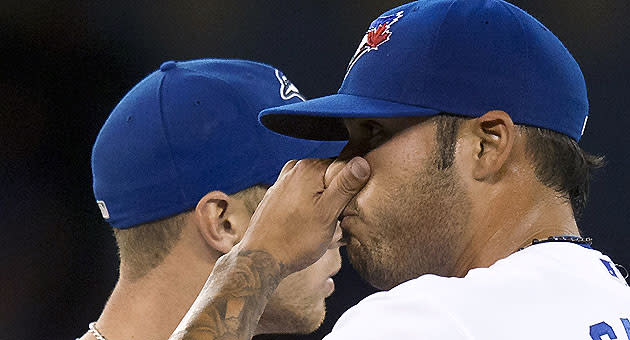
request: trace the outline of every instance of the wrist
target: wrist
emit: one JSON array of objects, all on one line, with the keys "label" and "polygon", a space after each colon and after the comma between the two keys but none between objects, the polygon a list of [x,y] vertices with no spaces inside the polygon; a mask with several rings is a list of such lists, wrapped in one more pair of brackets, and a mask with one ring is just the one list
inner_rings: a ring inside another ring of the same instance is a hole
[{"label": "wrist", "polygon": [[284,266],[269,253],[259,249],[249,249],[242,244],[234,247],[217,261],[207,281],[198,297],[180,323],[170,339],[195,339],[209,336],[211,332],[216,338],[231,338],[235,335],[243,339],[248,339],[253,336],[259,319],[271,295],[285,275]]},{"label": "wrist", "polygon": [[287,264],[285,260],[287,258],[283,253],[279,247],[270,247],[265,243],[258,242],[250,240],[243,239],[239,244],[232,249],[235,252],[233,256],[246,257],[257,263],[262,268],[264,268],[266,272],[274,272],[283,278],[294,272]]},{"label": "wrist", "polygon": [[[237,283],[242,286],[247,287],[251,287],[255,286],[266,292],[273,292],[281,280],[289,274],[285,265],[280,261],[269,251],[260,247],[253,247],[240,243],[229,252],[220,258],[215,265],[213,272],[219,273],[223,272],[224,274],[217,276],[226,278],[220,284],[223,286]],[[233,287],[235,290],[239,287]]]}]

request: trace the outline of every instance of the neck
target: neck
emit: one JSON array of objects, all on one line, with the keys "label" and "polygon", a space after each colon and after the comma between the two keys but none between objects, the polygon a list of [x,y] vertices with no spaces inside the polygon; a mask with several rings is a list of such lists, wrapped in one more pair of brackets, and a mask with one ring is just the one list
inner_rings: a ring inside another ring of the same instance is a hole
[{"label": "neck", "polygon": [[214,264],[201,261],[188,261],[180,257],[175,262],[175,256],[168,255],[164,262],[149,272],[146,276],[132,281],[126,278],[124,266],[121,266],[121,276],[113,292],[96,324],[100,332],[109,340],[138,339],[167,340],[188,310],[201,290],[210,273]]},{"label": "neck", "polygon": [[571,206],[565,199],[557,197],[556,193],[542,185],[534,184],[528,189],[521,190],[518,195],[513,195],[508,199],[504,196],[489,200],[484,215],[471,219],[475,226],[469,229],[475,231],[457,261],[455,275],[459,277],[465,276],[469,270],[474,268],[489,267],[497,261],[510,255],[520,249],[530,245],[534,239],[546,239],[552,236],[580,236],[573,214]]}]

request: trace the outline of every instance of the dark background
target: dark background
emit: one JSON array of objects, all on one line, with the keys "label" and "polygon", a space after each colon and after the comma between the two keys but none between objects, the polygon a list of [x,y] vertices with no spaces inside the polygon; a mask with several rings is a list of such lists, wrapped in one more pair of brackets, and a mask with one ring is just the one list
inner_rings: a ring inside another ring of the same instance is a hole
[{"label": "dark background", "polygon": [[[243,58],[265,62],[280,68],[308,97],[322,96],[336,91],[343,77],[346,66],[370,22],[382,12],[405,1],[101,1],[27,1],[3,0],[0,6],[0,217],[2,235],[0,239],[0,339],[73,339],[85,332],[88,323],[96,319],[116,280],[118,262],[110,228],[102,221],[91,192],[90,150],[99,129],[114,106],[132,86],[166,60],[182,60],[207,57]],[[630,2],[626,0],[588,1],[562,0],[513,1],[537,17],[557,34],[581,64],[589,90],[591,117],[581,144],[587,151],[607,155],[608,166],[594,178],[590,203],[580,224],[584,234],[595,238],[594,245],[628,268],[630,261],[627,245],[630,240],[628,192],[630,188],[625,172],[630,165],[628,150],[630,118],[627,110],[630,94],[629,68]],[[329,317],[318,334],[300,339],[318,339],[328,332],[341,312],[373,291],[360,281],[345,262],[337,281],[337,291],[329,300]]]}]

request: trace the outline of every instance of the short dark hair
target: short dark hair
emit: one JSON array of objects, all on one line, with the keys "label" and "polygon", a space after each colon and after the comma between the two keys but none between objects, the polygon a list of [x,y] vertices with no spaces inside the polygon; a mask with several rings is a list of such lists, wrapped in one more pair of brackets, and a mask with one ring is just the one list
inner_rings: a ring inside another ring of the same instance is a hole
[{"label": "short dark hair", "polygon": [[533,162],[536,176],[539,181],[552,189],[571,202],[575,219],[581,218],[588,197],[590,182],[593,170],[603,167],[605,163],[604,157],[588,153],[581,148],[575,140],[563,134],[551,130],[528,126],[518,126],[527,137],[526,146],[526,152]]},{"label": "short dark hair", "polygon": [[[526,137],[526,153],[533,163],[536,178],[543,184],[557,192],[561,196],[570,201],[575,219],[579,219],[582,215],[589,193],[590,180],[593,170],[603,167],[605,163],[604,157],[590,154],[585,151],[571,138],[563,134],[542,128],[521,125],[517,126]],[[438,145],[438,168],[445,170],[453,165],[458,130],[465,118],[454,114],[444,113],[435,117],[436,129],[436,138]]]},{"label": "short dark hair", "polygon": [[443,113],[433,117],[436,125],[436,139],[438,147],[437,168],[441,170],[449,169],[453,165],[457,140],[457,135],[462,122],[465,118],[456,116],[449,114]]}]

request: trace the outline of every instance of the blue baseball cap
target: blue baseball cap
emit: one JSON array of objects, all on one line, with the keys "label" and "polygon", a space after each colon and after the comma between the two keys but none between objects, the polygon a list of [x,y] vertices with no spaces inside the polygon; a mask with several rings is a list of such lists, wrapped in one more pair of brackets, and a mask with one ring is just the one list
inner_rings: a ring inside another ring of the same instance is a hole
[{"label": "blue baseball cap", "polygon": [[105,219],[114,227],[124,229],[143,223],[167,217],[193,208],[206,193],[215,189],[231,194],[258,184],[273,184],[282,167],[288,160],[302,158],[324,158],[338,155],[345,143],[304,141],[279,135],[266,129],[258,123],[257,116],[263,108],[304,101],[303,97],[292,83],[278,70],[268,65],[240,60],[203,59],[183,62],[168,61],[130,90],[112,112],[100,130],[92,151],[93,188],[95,197]]},{"label": "blue baseball cap", "polygon": [[558,38],[537,20],[516,6],[500,0],[423,0],[406,4],[386,12],[373,21],[350,62],[346,76],[337,94],[261,111],[260,122],[271,130],[293,137],[322,140],[343,140],[348,138],[341,118],[425,116],[447,113],[471,117],[478,117],[494,109],[506,111],[515,123],[553,130],[579,141],[587,120],[588,104],[585,81],[577,63]]}]

